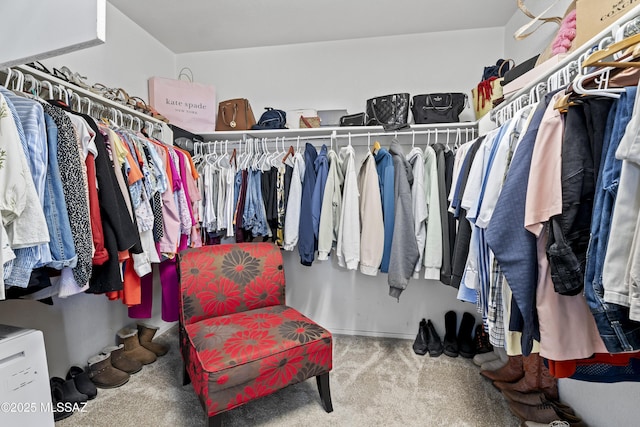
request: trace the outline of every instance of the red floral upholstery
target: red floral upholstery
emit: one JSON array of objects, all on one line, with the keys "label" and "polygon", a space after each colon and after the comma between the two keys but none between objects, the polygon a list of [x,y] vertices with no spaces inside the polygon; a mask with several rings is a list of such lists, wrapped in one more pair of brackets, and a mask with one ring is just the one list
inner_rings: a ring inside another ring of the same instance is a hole
[{"label": "red floral upholstery", "polygon": [[244,243],[240,244],[209,246],[187,250],[180,254],[181,302],[180,331],[181,349],[186,371],[203,406],[210,417],[314,376],[318,378],[319,388],[321,376],[325,376],[326,396],[321,395],[327,412],[332,410],[328,386],[328,373],[332,368],[332,337],[330,333],[294,309],[285,305],[284,272],[279,247],[266,243]]}]

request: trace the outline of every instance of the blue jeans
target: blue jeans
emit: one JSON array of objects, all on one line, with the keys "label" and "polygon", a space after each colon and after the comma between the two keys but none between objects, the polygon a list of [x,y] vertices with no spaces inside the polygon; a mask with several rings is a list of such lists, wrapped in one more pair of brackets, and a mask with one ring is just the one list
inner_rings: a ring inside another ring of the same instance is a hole
[{"label": "blue jeans", "polygon": [[243,218],[243,229],[250,230],[253,236],[264,236],[268,235],[268,230],[261,189],[261,178],[262,172],[258,170],[249,170],[248,180],[247,193]]},{"label": "blue jeans", "polygon": [[621,170],[622,162],[615,158],[615,153],[631,117],[637,89],[630,86],[614,104],[610,111],[605,132],[600,168],[596,185],[594,206],[590,233],[591,237],[588,248],[585,273],[585,297],[595,319],[599,332],[608,351],[612,353],[636,350],[640,349],[640,323],[631,321],[629,317],[629,308],[605,302],[602,276],[613,211]]},{"label": "blue jeans", "polygon": [[65,267],[75,267],[77,260],[77,256],[74,245],[65,201],[57,156],[58,146],[57,140],[58,130],[53,120],[49,115],[45,114],[45,120],[49,153],[45,186],[45,193],[43,209],[45,216],[50,236],[49,246],[53,261],[47,266],[59,270]]}]

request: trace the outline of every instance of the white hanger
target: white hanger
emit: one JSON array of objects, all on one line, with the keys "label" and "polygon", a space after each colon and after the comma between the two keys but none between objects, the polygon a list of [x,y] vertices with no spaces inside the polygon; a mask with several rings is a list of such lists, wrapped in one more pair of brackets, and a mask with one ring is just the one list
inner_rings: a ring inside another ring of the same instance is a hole
[{"label": "white hanger", "polygon": [[53,92],[53,85],[48,81],[44,80],[41,82],[41,86],[45,86],[47,88],[48,92],[48,96],[49,98],[53,98],[54,97]]},{"label": "white hanger", "polygon": [[[608,86],[610,74],[610,71],[614,69],[614,67],[605,67],[599,70],[577,77],[573,83],[573,88],[575,93],[582,94],[597,95],[616,99],[619,98],[621,93],[625,92],[625,88],[611,88]],[[594,77],[598,86],[597,89],[588,89],[584,88],[584,83],[586,80]]]},{"label": "white hanger", "polygon": [[[13,85],[13,89],[11,90],[16,91],[23,92],[24,88],[24,80],[25,78],[23,73],[19,70],[13,70],[16,76],[16,78]],[[9,88],[9,85],[5,87]]]},{"label": "white hanger", "polygon": [[36,96],[39,92],[39,81],[29,74],[25,74],[25,86],[28,82],[31,85],[25,90],[28,92]]},{"label": "white hanger", "polygon": [[412,130],[412,148],[416,147],[415,146],[415,130]]},{"label": "white hanger", "polygon": [[[72,109],[74,100],[76,101],[76,105],[75,110],[79,112],[81,111],[81,98],[79,94],[75,92],[72,92],[71,95],[71,100],[70,98],[71,103],[69,105]],[[131,115],[131,119],[133,123],[133,118]]]},{"label": "white hanger", "polygon": [[9,88],[9,84],[14,71],[10,68],[6,68],[7,77],[6,78],[4,85],[4,87]]}]

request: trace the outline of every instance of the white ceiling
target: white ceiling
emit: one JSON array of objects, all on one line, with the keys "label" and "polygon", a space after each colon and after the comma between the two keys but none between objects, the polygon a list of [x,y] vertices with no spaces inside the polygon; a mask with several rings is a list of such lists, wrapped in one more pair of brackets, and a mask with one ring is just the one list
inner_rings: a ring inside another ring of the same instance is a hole
[{"label": "white ceiling", "polygon": [[516,2],[509,0],[215,0],[108,0],[117,8],[176,54],[190,52],[219,50],[362,38],[480,28],[503,27],[516,11]]}]

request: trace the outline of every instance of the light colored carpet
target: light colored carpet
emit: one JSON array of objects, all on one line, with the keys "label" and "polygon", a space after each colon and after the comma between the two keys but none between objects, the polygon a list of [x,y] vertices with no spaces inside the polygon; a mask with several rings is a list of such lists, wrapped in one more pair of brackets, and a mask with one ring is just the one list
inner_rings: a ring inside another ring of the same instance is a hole
[{"label": "light colored carpet", "polygon": [[[328,414],[323,410],[314,378],[290,387],[226,413],[223,419],[223,426],[311,426],[315,427],[358,426],[471,426],[475,427],[518,426],[520,421],[512,415],[500,393],[486,380],[479,375],[478,368],[468,359],[459,358],[419,356],[412,351],[412,341],[406,340],[336,335],[334,339],[334,368],[331,373],[330,382],[334,411]],[[171,345],[170,352],[131,377],[130,381],[120,388],[108,390],[99,389],[97,398],[89,402],[84,413],[76,413],[69,418],[55,424],[60,427],[129,427],[164,426],[187,427],[205,426],[205,416],[191,385],[181,386],[181,361],[178,349],[177,327],[157,338]]]}]

